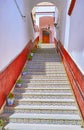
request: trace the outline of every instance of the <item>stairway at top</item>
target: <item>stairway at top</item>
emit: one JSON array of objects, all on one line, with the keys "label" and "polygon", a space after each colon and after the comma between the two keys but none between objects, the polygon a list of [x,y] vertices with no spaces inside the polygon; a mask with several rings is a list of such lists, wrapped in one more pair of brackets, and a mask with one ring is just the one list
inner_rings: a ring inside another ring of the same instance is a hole
[{"label": "stairway at top", "polygon": [[5,110],[3,116],[4,114],[5,118],[8,122],[8,123],[5,127],[6,130],[51,130],[49,129],[56,130],[62,130],[63,128],[66,130],[70,129],[74,129],[81,130],[81,120],[76,102],[72,91],[71,86],[69,81],[60,56],[56,52],[54,44],[42,44],[41,48],[37,49],[37,51],[34,55],[32,61],[27,61],[26,64],[27,71],[26,72],[21,78],[22,78],[23,82],[21,87],[15,87],[14,94],[15,92],[15,105],[16,106],[12,107],[5,106]]}]

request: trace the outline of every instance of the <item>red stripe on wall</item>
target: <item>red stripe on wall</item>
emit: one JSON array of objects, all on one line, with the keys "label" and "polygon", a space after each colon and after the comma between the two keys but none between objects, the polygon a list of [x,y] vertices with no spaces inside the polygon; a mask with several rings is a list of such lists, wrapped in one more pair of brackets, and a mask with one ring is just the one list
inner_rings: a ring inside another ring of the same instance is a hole
[{"label": "red stripe on wall", "polygon": [[21,53],[14,59],[2,73],[0,73],[0,108],[1,108],[5,101],[7,96],[13,87],[16,81],[22,70],[27,59],[27,56],[28,54],[31,50],[33,46],[32,42],[30,41]]},{"label": "red stripe on wall", "polygon": [[84,76],[83,75],[77,66],[72,59],[68,53],[64,48],[62,44],[59,42],[58,47],[60,53],[65,67],[66,71],[71,83],[72,87],[74,93],[78,104],[83,118],[84,120]]}]

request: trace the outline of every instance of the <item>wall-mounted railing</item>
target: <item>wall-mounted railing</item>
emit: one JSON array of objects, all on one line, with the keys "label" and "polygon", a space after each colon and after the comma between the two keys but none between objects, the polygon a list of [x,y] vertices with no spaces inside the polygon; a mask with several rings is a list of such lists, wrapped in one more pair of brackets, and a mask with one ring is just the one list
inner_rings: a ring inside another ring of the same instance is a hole
[{"label": "wall-mounted railing", "polygon": [[77,101],[78,105],[79,106],[83,121],[83,126],[84,124],[84,76],[79,69],[73,60],[70,56],[69,54],[65,49],[61,43],[62,42],[56,43],[58,42],[55,42],[59,53],[61,54],[62,60],[63,62],[67,73],[72,86],[73,91]]},{"label": "wall-mounted railing", "polygon": [[22,12],[17,2],[17,0],[14,0],[15,3],[19,13],[20,14],[22,18],[26,18],[27,17],[23,14],[22,13]]},{"label": "wall-mounted railing", "polygon": [[12,89],[13,88],[15,83],[16,83],[16,79],[17,80],[19,75],[20,75],[25,63],[26,62],[28,53],[30,53],[31,50],[33,46],[32,42],[30,41],[26,46],[22,52],[12,61],[4,71],[0,73],[0,110],[2,108],[3,104],[4,104],[7,97],[9,93]]}]

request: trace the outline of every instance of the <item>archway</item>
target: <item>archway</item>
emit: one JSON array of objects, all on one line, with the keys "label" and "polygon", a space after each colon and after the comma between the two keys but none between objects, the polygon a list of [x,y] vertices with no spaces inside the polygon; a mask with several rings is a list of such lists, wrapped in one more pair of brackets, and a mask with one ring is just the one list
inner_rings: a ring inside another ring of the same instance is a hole
[{"label": "archway", "polygon": [[[49,43],[49,42],[54,43],[54,38],[58,39],[55,37],[57,37],[56,32],[57,34],[55,27],[54,28],[54,23],[58,23],[58,10],[55,4],[50,2],[42,2],[38,4],[33,8],[32,13],[33,20],[34,30],[35,34],[34,34],[36,39],[37,36],[39,36],[39,40],[43,42],[42,43],[46,42]],[[46,29],[48,29],[49,26],[50,28],[50,32]],[[42,30],[45,29],[45,31]],[[50,33],[51,32],[53,33]]]}]

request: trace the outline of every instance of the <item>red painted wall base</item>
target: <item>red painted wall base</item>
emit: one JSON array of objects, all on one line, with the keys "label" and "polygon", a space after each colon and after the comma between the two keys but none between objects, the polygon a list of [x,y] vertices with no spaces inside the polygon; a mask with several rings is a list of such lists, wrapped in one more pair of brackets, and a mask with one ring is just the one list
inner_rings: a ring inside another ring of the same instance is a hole
[{"label": "red painted wall base", "polygon": [[21,53],[14,59],[2,73],[0,73],[0,109],[4,103],[6,99],[6,98],[13,87],[16,81],[22,70],[27,59],[27,56],[28,54],[31,50],[33,46],[32,42],[30,41]]},{"label": "red painted wall base", "polygon": [[60,41],[58,44],[56,44],[57,47],[60,54],[61,54],[62,60],[64,64],[66,71],[71,83],[73,91],[75,96],[81,112],[83,119],[84,121],[84,76],[83,75],[77,66],[74,62],[73,60],[68,53],[64,48],[62,44],[61,43]]}]

